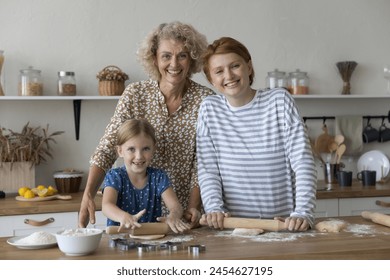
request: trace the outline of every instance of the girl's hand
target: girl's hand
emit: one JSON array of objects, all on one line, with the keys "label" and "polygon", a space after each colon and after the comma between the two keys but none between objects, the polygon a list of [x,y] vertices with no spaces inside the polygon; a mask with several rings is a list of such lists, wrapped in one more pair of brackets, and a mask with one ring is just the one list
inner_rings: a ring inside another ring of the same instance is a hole
[{"label": "girl's hand", "polygon": [[201,218],[201,213],[195,208],[190,208],[185,211],[183,217],[184,215],[185,220],[190,223],[190,227],[193,228],[199,227],[199,221]]},{"label": "girl's hand", "polygon": [[157,221],[165,223],[170,227],[173,232],[177,233],[181,233],[190,229],[191,228],[189,224],[182,221],[181,219],[173,217],[167,216],[169,217],[159,217],[158,216]]},{"label": "girl's hand", "polygon": [[223,225],[224,218],[229,216],[229,214],[228,213],[220,212],[210,212],[212,213],[203,214],[200,220],[200,224],[203,225],[207,225],[210,227],[217,229],[221,229],[222,230],[224,228]]},{"label": "girl's hand", "polygon": [[289,230],[290,231],[304,231],[308,230],[310,225],[306,219],[301,217],[290,217],[283,219],[285,218],[279,217],[277,217],[274,219],[284,222],[285,228]]},{"label": "girl's hand", "polygon": [[120,225],[118,231],[119,231],[124,228],[128,229],[129,228],[133,229],[136,227],[141,227],[141,224],[138,223],[138,221],[146,211],[146,209],[141,210],[141,211],[134,215],[131,215],[126,212],[125,212],[123,216],[120,220]]}]

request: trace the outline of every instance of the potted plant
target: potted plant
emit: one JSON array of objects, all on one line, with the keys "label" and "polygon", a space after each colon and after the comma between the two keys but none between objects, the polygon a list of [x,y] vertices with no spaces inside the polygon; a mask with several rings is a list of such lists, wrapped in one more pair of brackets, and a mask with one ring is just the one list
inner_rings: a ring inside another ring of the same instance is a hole
[{"label": "potted plant", "polygon": [[63,131],[57,131],[49,134],[49,127],[47,124],[46,128],[36,127],[31,127],[28,122],[23,128],[21,132],[14,132],[13,130],[0,127],[0,176],[1,180],[0,185],[0,189],[7,191],[17,191],[20,187],[28,185],[32,188],[35,184],[35,166],[47,161],[48,157],[52,158],[51,149],[51,143],[56,143],[54,137],[63,133]]}]

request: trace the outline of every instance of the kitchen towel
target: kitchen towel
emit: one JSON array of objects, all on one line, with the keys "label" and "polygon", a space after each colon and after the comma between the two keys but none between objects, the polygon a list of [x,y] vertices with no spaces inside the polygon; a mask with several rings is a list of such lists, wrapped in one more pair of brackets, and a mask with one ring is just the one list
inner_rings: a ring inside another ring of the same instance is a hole
[{"label": "kitchen towel", "polygon": [[363,129],[363,120],[362,116],[335,116],[335,135],[339,134],[343,135],[345,139],[344,142],[346,146],[346,150],[345,155],[349,155],[351,156],[356,155],[360,155],[363,149],[363,141],[362,137]]}]

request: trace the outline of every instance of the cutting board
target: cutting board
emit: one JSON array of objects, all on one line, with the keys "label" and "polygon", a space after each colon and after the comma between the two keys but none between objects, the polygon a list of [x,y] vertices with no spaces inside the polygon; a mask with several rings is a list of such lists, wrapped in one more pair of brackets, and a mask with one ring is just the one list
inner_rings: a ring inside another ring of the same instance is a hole
[{"label": "cutting board", "polygon": [[55,195],[43,197],[26,198],[25,198],[21,196],[16,196],[15,199],[19,201],[35,202],[40,201],[57,200],[68,200],[72,199],[72,196],[70,195],[62,195],[56,194],[58,195]]}]

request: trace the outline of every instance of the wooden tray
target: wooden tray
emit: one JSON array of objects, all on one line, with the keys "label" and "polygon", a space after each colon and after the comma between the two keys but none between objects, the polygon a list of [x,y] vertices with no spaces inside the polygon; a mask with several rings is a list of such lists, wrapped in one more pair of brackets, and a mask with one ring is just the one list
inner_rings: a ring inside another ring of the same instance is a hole
[{"label": "wooden tray", "polygon": [[16,196],[15,199],[19,201],[23,201],[32,202],[40,201],[57,200],[55,199],[62,200],[68,200],[72,199],[72,196],[70,195],[51,195],[53,196],[39,197],[29,198],[25,198],[21,196]]}]

